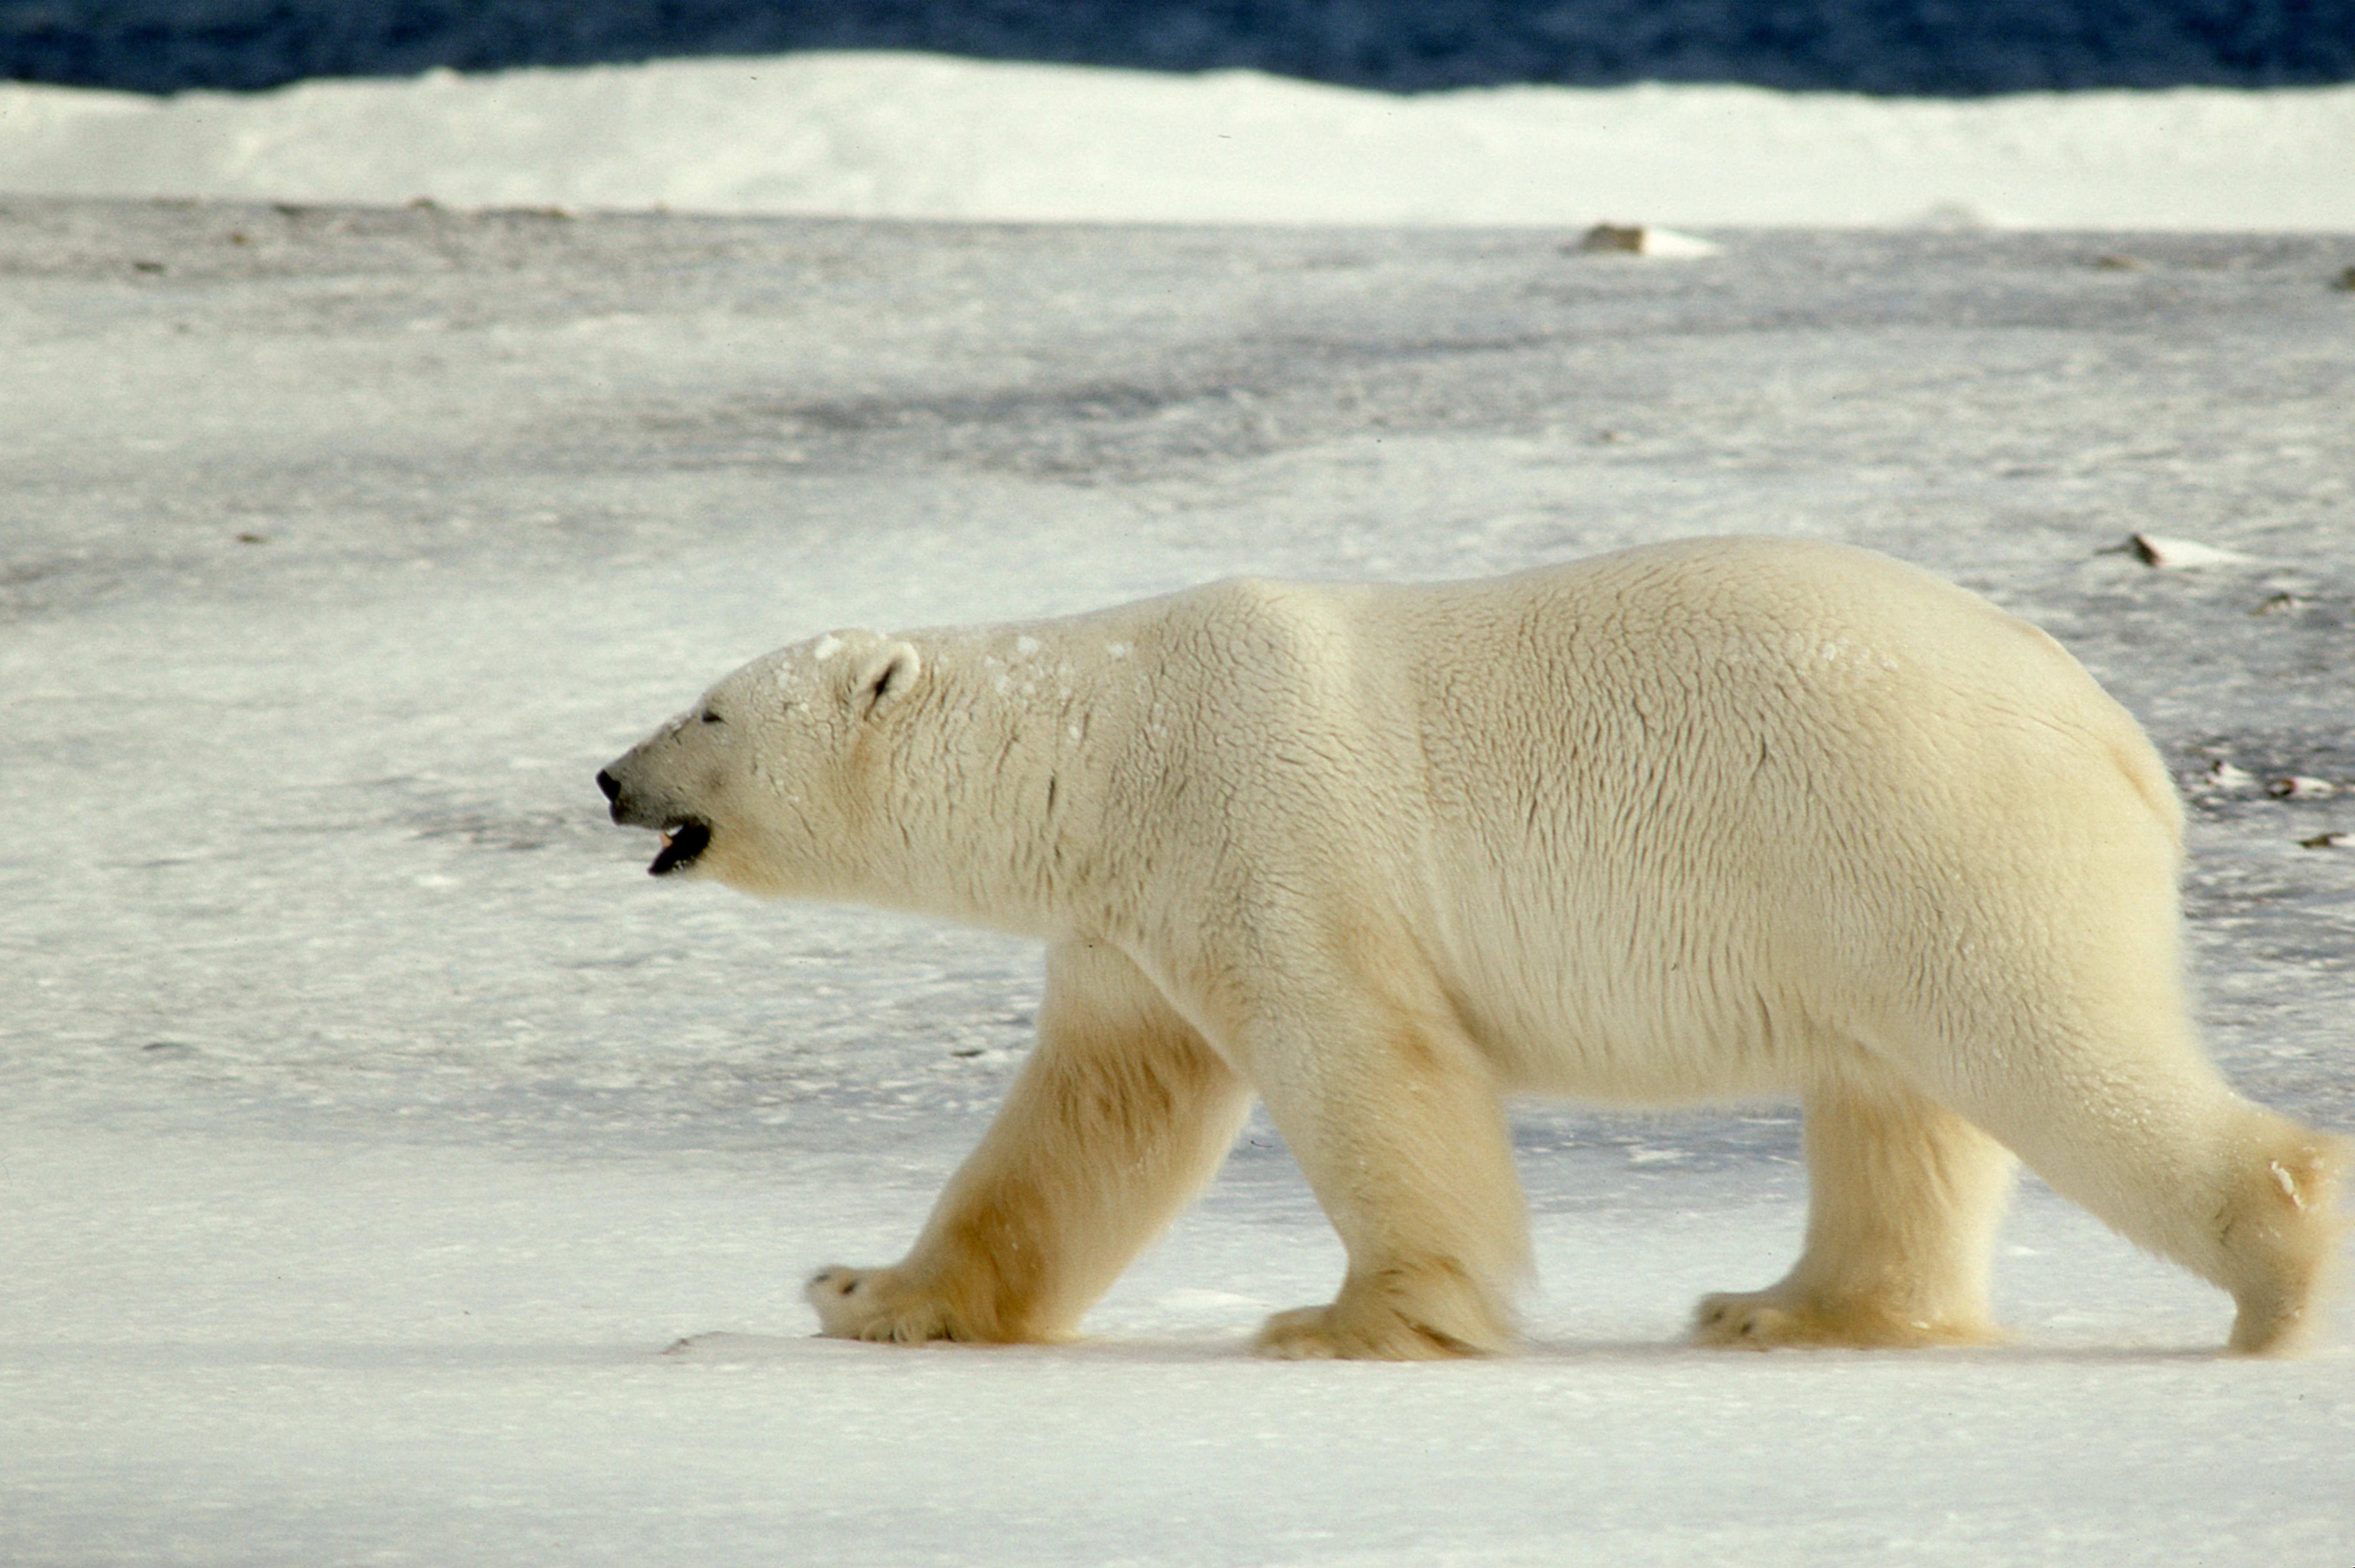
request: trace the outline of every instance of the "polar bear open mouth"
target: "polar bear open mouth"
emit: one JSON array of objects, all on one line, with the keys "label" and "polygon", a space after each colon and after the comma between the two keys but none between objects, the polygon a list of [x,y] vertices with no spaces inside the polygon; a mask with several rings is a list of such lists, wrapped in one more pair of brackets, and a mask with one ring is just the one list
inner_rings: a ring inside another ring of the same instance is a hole
[{"label": "polar bear open mouth", "polygon": [[709,825],[697,819],[689,818],[666,827],[662,831],[661,849],[648,869],[651,875],[664,876],[691,866],[709,846],[711,835]]}]

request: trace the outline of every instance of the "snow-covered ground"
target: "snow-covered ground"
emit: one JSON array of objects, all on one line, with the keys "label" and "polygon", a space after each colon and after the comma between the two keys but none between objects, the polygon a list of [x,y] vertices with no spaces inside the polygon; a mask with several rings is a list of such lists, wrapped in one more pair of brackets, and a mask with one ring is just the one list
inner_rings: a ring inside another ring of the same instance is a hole
[{"label": "snow-covered ground", "polygon": [[[2275,777],[2355,783],[2355,472],[2345,405],[2355,374],[2355,241],[2328,236],[1719,230],[1719,255],[1680,262],[1579,252],[1576,229],[1037,227],[6,198],[0,209],[0,1561],[15,1564],[531,1564],[2286,1563],[2355,1561],[2355,1307],[2304,1362],[2220,1359],[2229,1305],[2029,1184],[2002,1245],[1998,1304],[2017,1342],[1958,1354],[1723,1356],[1677,1345],[1692,1298],[1779,1274],[1804,1221],[1794,1118],[1774,1105],[1645,1118],[1529,1105],[1516,1118],[1540,1268],[1526,1355],[1479,1366],[1279,1366],[1241,1353],[1261,1314],[1330,1294],[1339,1250],[1270,1132],[1254,1126],[1214,1189],[1061,1349],[903,1351],[812,1340],[797,1284],[813,1264],[895,1256],[1020,1061],[1039,976],[1024,944],[854,911],[774,906],[645,878],[645,843],[604,823],[592,770],[736,661],[826,625],[992,619],[1077,609],[1241,571],[1396,578],[1483,573],[1652,539],[1744,528],[1849,539],[1920,560],[2051,626],[2145,718],[2194,794],[2193,933],[2217,1054],[2248,1092],[2319,1122],[2355,1128],[2355,848],[2302,846],[2355,827],[2355,793],[2275,799]],[[2108,549],[2137,530],[2204,541],[2251,561],[2165,571]],[[123,189],[173,189],[174,168],[123,156]],[[382,136],[432,159],[424,112]],[[614,103],[568,132],[591,163]],[[705,206],[691,161],[660,198]],[[579,185],[498,197],[596,205]],[[1627,218],[1688,214],[1667,186]]]},{"label": "snow-covered ground", "polygon": [[1680,224],[1907,225],[2135,229],[2355,230],[2355,86],[2261,92],[2190,89],[1910,101],[1725,86],[1640,85],[1596,91],[1527,86],[1400,98],[1236,71],[1193,78],[889,54],[815,55],[469,76],[440,71],[413,81],[314,81],[257,96],[194,92],[168,100],[0,83],[0,191],[392,203],[423,197],[455,204],[1001,219],[1545,225],[1615,220]]}]

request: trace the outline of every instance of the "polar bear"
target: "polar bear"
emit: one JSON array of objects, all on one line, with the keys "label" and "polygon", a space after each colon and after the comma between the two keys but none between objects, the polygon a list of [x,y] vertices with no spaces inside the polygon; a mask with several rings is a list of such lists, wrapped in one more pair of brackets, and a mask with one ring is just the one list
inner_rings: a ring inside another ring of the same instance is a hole
[{"label": "polar bear", "polygon": [[1281,1357],[1443,1358],[1508,1347],[1527,1232],[1501,1096],[1539,1093],[1650,1104],[1796,1093],[1803,1104],[1811,1204],[1803,1253],[1779,1284],[1701,1301],[1694,1338],[1713,1345],[1917,1345],[1987,1339],[1989,1255],[2016,1157],[2118,1231],[2232,1293],[2235,1349],[2278,1352],[2301,1338],[2339,1231],[2332,1211],[2345,1146],[2237,1097],[2207,1061],[2188,1014],[2179,949],[2179,805],[2137,724],[2049,636],[1963,591],[1881,556],[1824,543],[1733,538],[1644,548],[1487,581],[1347,587],[1236,580],[1071,619],[897,635],[838,631],[751,662],[598,775],[616,822],[662,832],[655,874],[709,876],[746,891],[898,906],[1035,936],[1050,944],[1038,1041],[996,1121],[898,1264],[821,1271],[807,1287],[826,1334],[874,1340],[1055,1341],[1209,1178],[1255,1095],[1265,1104],[1348,1249],[1336,1299],[1272,1317],[1258,1343]]}]

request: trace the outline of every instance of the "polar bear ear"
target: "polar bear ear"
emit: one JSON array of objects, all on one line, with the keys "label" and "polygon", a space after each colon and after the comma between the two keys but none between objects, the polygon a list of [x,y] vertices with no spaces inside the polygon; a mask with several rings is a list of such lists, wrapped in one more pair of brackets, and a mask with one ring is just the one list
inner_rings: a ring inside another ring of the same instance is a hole
[{"label": "polar bear ear", "polygon": [[852,688],[854,708],[863,718],[872,718],[911,689],[922,672],[922,659],[916,647],[905,642],[890,642],[873,649],[858,667],[860,672]]}]

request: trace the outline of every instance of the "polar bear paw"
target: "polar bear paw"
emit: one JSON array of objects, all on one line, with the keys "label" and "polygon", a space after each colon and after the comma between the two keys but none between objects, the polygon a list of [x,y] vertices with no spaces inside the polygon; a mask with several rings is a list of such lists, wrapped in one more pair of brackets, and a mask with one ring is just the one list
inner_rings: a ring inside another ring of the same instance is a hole
[{"label": "polar bear paw", "polygon": [[1421,1360],[1444,1360],[1480,1355],[1493,1348],[1475,1344],[1392,1314],[1386,1320],[1362,1321],[1364,1314],[1343,1316],[1332,1307],[1298,1308],[1272,1316],[1263,1327],[1254,1345],[1258,1353],[1275,1359]]},{"label": "polar bear paw", "polygon": [[1828,1300],[1781,1289],[1756,1292],[1715,1294],[1704,1297],[1697,1307],[1690,1338],[1697,1345],[1761,1349],[1786,1347],[1838,1348],[1902,1348],[1987,1343],[1999,1337],[1987,1323],[1920,1315],[1881,1302]]},{"label": "polar bear paw", "polygon": [[1498,1347],[1474,1345],[1447,1333],[1400,1318],[1372,1322],[1342,1320],[1330,1307],[1300,1308],[1273,1315],[1264,1324],[1253,1345],[1257,1354],[1282,1360],[1439,1360],[1480,1356]]},{"label": "polar bear paw", "polygon": [[1264,1323],[1254,1347],[1259,1353],[1277,1359],[1433,1360],[1493,1354],[1509,1349],[1513,1339],[1508,1313],[1459,1266],[1443,1265],[1424,1268],[1390,1268],[1348,1283],[1333,1304],[1277,1313]]},{"label": "polar bear paw", "polygon": [[823,1337],[907,1344],[979,1338],[959,1328],[939,1301],[913,1288],[900,1270],[893,1268],[860,1269],[834,1264],[818,1272],[808,1282],[804,1296],[818,1314]]}]

